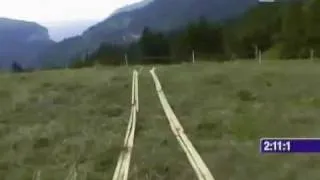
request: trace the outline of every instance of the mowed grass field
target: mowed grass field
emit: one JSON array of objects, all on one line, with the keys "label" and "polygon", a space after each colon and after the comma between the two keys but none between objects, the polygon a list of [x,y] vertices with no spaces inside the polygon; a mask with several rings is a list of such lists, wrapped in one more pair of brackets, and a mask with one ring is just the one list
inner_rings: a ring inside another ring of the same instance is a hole
[{"label": "mowed grass field", "polygon": [[[237,62],[186,64],[167,66],[157,66],[156,70],[167,98],[190,139],[217,180],[245,180],[249,179],[262,180],[276,179],[283,180],[314,180],[320,178],[320,156],[307,154],[263,155],[259,154],[259,137],[320,137],[320,64],[306,61],[266,61],[261,64],[247,61]],[[108,68],[48,71],[23,74],[0,74],[0,180],[32,179],[34,171],[41,170],[41,180],[65,179],[70,168],[75,162],[78,166],[78,179],[94,180],[111,179],[121,150],[130,113],[132,68],[120,67],[122,68]],[[149,71],[152,67],[146,66],[141,72],[139,78],[139,92],[140,110],[137,117],[136,134],[129,175],[129,179],[136,180],[144,179],[179,180],[192,180],[196,177],[176,139],[172,133],[157,96],[153,81]]]}]

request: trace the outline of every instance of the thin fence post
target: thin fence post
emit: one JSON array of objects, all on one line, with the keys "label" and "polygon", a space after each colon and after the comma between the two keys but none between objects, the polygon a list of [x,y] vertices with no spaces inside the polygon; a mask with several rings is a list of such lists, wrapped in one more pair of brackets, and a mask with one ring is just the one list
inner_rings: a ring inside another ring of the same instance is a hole
[{"label": "thin fence post", "polygon": [[125,61],[127,67],[128,65],[128,60],[127,53],[125,53],[124,58],[125,56]]},{"label": "thin fence post", "polygon": [[314,49],[310,49],[310,60],[313,61],[314,59]]},{"label": "thin fence post", "polygon": [[192,54],[192,61],[194,65],[195,62],[195,54],[193,49]]},{"label": "thin fence post", "polygon": [[257,45],[254,45],[255,53],[255,59],[258,60],[259,56],[258,58],[259,52],[259,50]]},{"label": "thin fence post", "polygon": [[261,64],[262,60],[262,55],[261,50],[257,51],[260,52],[258,54],[259,58],[258,56],[259,60],[259,64]]}]

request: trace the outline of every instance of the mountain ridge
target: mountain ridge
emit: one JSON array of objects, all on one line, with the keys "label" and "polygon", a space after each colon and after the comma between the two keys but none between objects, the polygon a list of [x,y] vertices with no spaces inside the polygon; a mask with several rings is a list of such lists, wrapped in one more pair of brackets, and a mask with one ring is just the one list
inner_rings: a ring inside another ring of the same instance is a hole
[{"label": "mountain ridge", "polygon": [[17,62],[25,67],[40,67],[40,63],[37,59],[37,54],[42,51],[50,45],[54,43],[50,38],[48,33],[48,29],[41,25],[37,23],[28,21],[12,19],[8,18],[0,18],[0,69],[8,69],[13,62]]},{"label": "mountain ridge", "polygon": [[128,5],[127,5],[116,10],[108,17],[110,17],[116,14],[123,12],[127,12],[141,8],[153,2],[154,1],[156,0],[144,0],[142,1]]},{"label": "mountain ridge", "polygon": [[96,20],[92,19],[93,20],[87,20],[67,21],[57,22],[51,23],[47,23],[43,24],[44,26],[48,28],[49,32],[50,38],[56,42],[60,42],[68,38],[80,35],[86,30],[90,27],[94,25],[100,21]]},{"label": "mountain ridge", "polygon": [[257,0],[231,0],[226,1],[224,0],[155,0],[142,7],[129,11],[121,11],[94,25],[89,28],[80,36],[71,38],[50,47],[46,51],[39,55],[39,58],[43,59],[50,64],[61,65],[65,65],[65,63],[75,58],[94,51],[103,43],[118,44],[128,43],[137,40],[141,34],[143,28],[147,26],[153,29],[161,31],[168,31],[178,28],[198,19],[202,16],[211,21],[219,21],[235,17],[246,11],[249,8],[259,3]]}]

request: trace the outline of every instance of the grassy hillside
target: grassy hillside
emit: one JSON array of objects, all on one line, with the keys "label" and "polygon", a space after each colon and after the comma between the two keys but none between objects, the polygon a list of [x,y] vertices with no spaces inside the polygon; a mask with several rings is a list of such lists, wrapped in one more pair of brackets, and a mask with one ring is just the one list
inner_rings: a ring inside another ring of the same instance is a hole
[{"label": "grassy hillside", "polygon": [[[319,137],[320,93],[319,64],[304,61],[266,62],[261,65],[255,62],[243,62],[187,64],[168,66],[159,66],[156,71],[169,101],[191,140],[217,180],[235,179],[239,180],[256,179],[262,180],[267,179],[298,180],[315,179],[319,176],[320,158],[314,155],[259,155],[259,138],[267,136],[286,137]],[[0,159],[0,179],[30,179],[35,170],[42,170],[42,180],[61,179],[67,176],[70,166],[76,161],[79,166],[79,179],[97,180],[111,179],[123,141],[130,111],[131,71],[124,67],[122,68],[110,68],[51,71],[17,75],[7,74],[0,74]],[[150,67],[145,66],[140,75],[139,84],[140,111],[138,115],[136,136],[129,176],[130,180],[150,179],[183,180],[196,179],[195,175],[176,139],[171,132],[157,96],[149,71]]]},{"label": "grassy hillside", "polygon": [[[189,65],[181,66],[174,66],[170,68],[163,67],[159,68],[158,73],[169,101],[183,125],[187,133],[217,179],[221,180],[232,179],[276,179],[289,180],[316,179],[319,175],[320,160],[319,156],[303,155],[259,155],[259,138],[264,137],[319,137],[319,110],[320,106],[319,79],[315,78],[320,74],[319,65],[306,62],[267,62],[260,66],[256,63],[203,64],[194,66]],[[175,179],[185,179],[183,178],[171,178]]]},{"label": "grassy hillside", "polygon": [[30,179],[34,170],[42,169],[42,179],[63,179],[67,176],[67,172],[72,163],[76,162],[80,163],[79,170],[83,172],[88,171],[87,179],[111,179],[118,155],[123,141],[126,124],[130,111],[130,83],[130,73],[125,69],[107,69],[99,70],[88,69],[79,71],[68,70],[64,71],[52,71],[18,75],[4,74],[0,76],[1,87],[0,94],[0,177],[7,180],[22,179]]}]

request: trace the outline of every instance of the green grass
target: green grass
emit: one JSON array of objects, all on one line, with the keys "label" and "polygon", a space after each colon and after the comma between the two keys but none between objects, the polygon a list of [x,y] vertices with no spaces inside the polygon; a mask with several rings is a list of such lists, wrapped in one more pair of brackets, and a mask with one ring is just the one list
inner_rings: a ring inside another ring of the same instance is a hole
[{"label": "green grass", "polygon": [[215,176],[218,180],[235,179],[239,180],[252,179],[258,180],[273,179],[289,180],[318,179],[320,172],[320,156],[304,155],[260,155],[259,150],[259,138],[264,137],[320,137],[320,110],[320,78],[320,65],[301,61],[290,61],[288,62],[264,62],[261,66],[256,63],[243,63],[207,64],[176,66],[170,68],[164,67],[159,68],[158,74],[168,99],[192,141]]},{"label": "green grass", "polygon": [[36,170],[41,170],[42,179],[64,179],[67,175],[71,165],[76,162],[78,164],[79,174],[87,174],[87,179],[111,179],[118,155],[122,145],[126,126],[129,115],[131,83],[131,73],[125,69],[106,69],[100,70],[86,69],[80,71],[72,70],[40,72],[29,74],[14,75],[4,74],[0,78],[0,178],[6,180],[30,179]]},{"label": "green grass", "polygon": [[[263,61],[262,66],[256,62],[236,62],[216,63],[187,64],[168,66],[160,66],[156,70],[168,99],[187,134],[217,180],[246,180],[250,179],[261,180],[277,179],[282,180],[311,180],[318,179],[320,172],[320,158],[315,155],[260,155],[259,150],[259,138],[267,136],[276,137],[320,137],[320,115],[320,64],[307,61]],[[108,68],[38,72],[27,74],[0,74],[0,179],[9,180],[31,179],[34,172],[41,169],[42,180],[64,179],[73,164],[78,163],[79,179],[96,180],[111,179],[122,146],[130,111],[131,81],[132,72],[124,68]],[[183,152],[172,133],[157,96],[149,70],[152,67],[144,67],[139,79],[140,110],[137,121],[136,136],[129,176],[130,180],[150,179],[177,180],[197,179]]]}]

